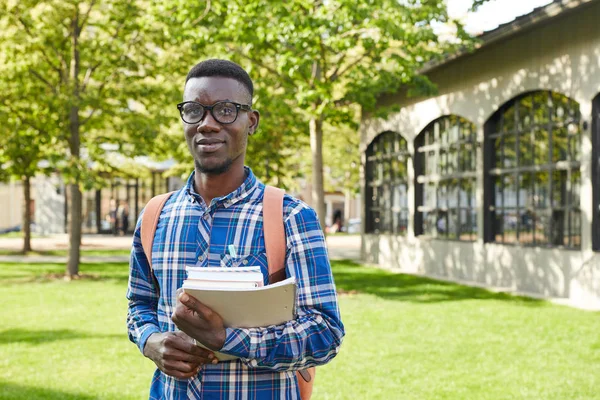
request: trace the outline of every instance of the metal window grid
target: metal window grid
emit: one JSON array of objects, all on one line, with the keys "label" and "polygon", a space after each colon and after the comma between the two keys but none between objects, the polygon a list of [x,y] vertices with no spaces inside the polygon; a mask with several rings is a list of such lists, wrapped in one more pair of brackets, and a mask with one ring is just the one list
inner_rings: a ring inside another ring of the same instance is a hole
[{"label": "metal window grid", "polygon": [[486,163],[486,181],[484,193],[486,198],[486,241],[491,242],[549,247],[580,248],[581,228],[581,215],[578,201],[580,181],[579,142],[581,138],[579,104],[560,94],[548,91],[538,91],[521,96],[503,106],[486,126],[485,153],[489,159]]}]

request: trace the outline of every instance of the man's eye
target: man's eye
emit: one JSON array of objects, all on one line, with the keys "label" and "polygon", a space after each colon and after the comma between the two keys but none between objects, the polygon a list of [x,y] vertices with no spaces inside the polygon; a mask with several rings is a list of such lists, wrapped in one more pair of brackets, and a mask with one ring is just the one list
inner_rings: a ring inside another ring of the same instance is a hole
[{"label": "man's eye", "polygon": [[225,116],[231,115],[235,113],[235,107],[233,106],[227,105],[219,108],[218,111],[219,114]]},{"label": "man's eye", "polygon": [[187,115],[193,116],[198,115],[202,113],[202,108],[200,107],[190,107],[185,109],[184,108],[184,113]]}]

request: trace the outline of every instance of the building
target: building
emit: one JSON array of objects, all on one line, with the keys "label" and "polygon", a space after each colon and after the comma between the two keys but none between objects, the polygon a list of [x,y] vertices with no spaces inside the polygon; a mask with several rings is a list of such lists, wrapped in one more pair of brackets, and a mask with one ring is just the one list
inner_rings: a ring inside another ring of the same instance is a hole
[{"label": "building", "polygon": [[425,98],[411,98],[404,94],[382,97],[379,106],[398,104],[402,109],[384,119],[365,118],[361,125],[363,224],[362,254],[366,261],[377,263],[389,269],[554,298],[585,308],[600,308],[600,26],[600,0],[557,0],[481,36],[481,44],[475,52],[458,54],[427,66],[423,71],[439,89],[436,95]]},{"label": "building", "polygon": [[[163,162],[155,162],[145,157],[136,157],[136,173],[127,177],[123,171],[120,176],[102,176],[105,183],[104,187],[83,192],[82,207],[82,233],[118,234],[122,229],[131,234],[134,230],[137,217],[149,199],[155,195],[178,189],[182,184],[182,180],[176,177],[163,177],[163,173],[176,163],[171,160]],[[67,210],[70,197],[68,188],[58,174],[48,176],[39,175],[32,179],[31,188],[32,231],[43,235],[67,232],[68,226]],[[21,229],[23,218],[23,209],[24,199],[22,183],[13,181],[5,184],[0,184],[0,232]],[[117,163],[124,161],[117,155]]]},{"label": "building", "polygon": [[[324,195],[325,209],[325,229],[331,233],[337,232],[336,219],[341,226],[342,231],[349,233],[357,233],[358,229],[356,229],[354,223],[360,219],[361,211],[362,207],[361,202],[361,196],[345,190],[343,191],[325,191]],[[305,202],[311,207],[316,208],[313,203],[312,198],[312,182],[302,179],[299,180],[300,191],[291,191],[290,194]],[[324,172],[327,173],[327,168]]]}]

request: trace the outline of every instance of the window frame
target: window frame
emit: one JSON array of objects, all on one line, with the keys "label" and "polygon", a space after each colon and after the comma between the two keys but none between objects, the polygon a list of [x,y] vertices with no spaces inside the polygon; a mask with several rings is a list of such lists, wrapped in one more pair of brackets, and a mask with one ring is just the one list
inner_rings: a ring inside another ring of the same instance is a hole
[{"label": "window frame", "polygon": [[[460,115],[451,114],[440,117],[430,122],[417,136],[415,140],[415,174],[414,178],[415,192],[415,224],[414,228],[416,236],[425,236],[443,240],[467,242],[477,241],[477,203],[476,199],[477,181],[477,130],[475,124]],[[441,189],[448,194],[448,187],[456,187],[455,205],[449,206],[450,196],[444,196],[446,200],[446,206],[440,205],[438,197]],[[425,213],[435,214],[436,224],[435,231],[432,235],[425,232]],[[427,184],[432,184],[435,200],[435,207],[429,207],[423,204],[426,200],[426,188]],[[462,184],[470,185],[471,189],[465,197],[466,205],[461,200]],[[456,222],[455,229],[451,231],[450,215],[453,215]],[[465,168],[464,154],[469,154],[468,160],[469,168]],[[450,164],[447,159],[451,159],[454,164],[452,171],[448,171]],[[455,140],[450,135],[455,128],[459,132],[454,134]],[[433,171],[427,171],[427,165],[433,166]],[[438,225],[440,221],[444,222],[443,229]],[[467,227],[467,232],[463,231],[465,223]],[[456,158],[448,155],[455,154]],[[462,133],[468,131],[467,136]],[[446,156],[446,161],[441,160]],[[433,161],[429,161],[431,156]]]},{"label": "window frame", "polygon": [[[408,166],[407,162],[411,155],[408,150],[408,142],[399,134],[392,131],[384,131],[376,136],[370,143],[365,152],[365,234],[383,234],[406,235],[408,229],[410,217],[408,203]],[[395,207],[392,203],[394,199],[394,189],[404,185],[404,206]],[[398,170],[400,163],[402,163],[405,171],[404,176],[400,175]],[[389,198],[383,198],[383,203],[378,199],[384,196],[376,194],[387,192]],[[385,167],[390,179],[386,179],[384,171]],[[404,224],[400,223],[402,215],[405,215]],[[398,168],[394,169],[394,159]],[[386,204],[390,205],[389,209],[385,209]]]},{"label": "window frame", "polygon": [[[574,173],[579,173],[578,187],[581,187],[581,142],[582,138],[580,104],[561,93],[543,90],[523,93],[507,102],[497,110],[484,126],[484,242],[532,247],[557,248],[580,250],[582,222],[580,203],[571,201],[579,198],[581,192],[573,188],[575,182]],[[507,207],[504,186],[501,190],[502,206],[496,205],[496,179],[512,179],[515,204]],[[497,159],[496,140],[501,139],[502,162],[506,163],[507,159],[504,155],[507,148],[505,145],[507,137],[514,141],[514,166],[497,167]],[[555,154],[554,139],[559,137],[556,132],[564,128],[566,144],[566,160],[554,160]],[[546,163],[536,163],[537,138],[536,132],[546,133],[548,137],[545,143],[547,159]],[[516,216],[514,241],[506,240],[505,216],[513,212]],[[560,192],[559,198],[564,197],[563,201],[557,200],[554,189],[555,173],[561,176],[563,171],[567,174],[564,182],[565,190]],[[521,107],[527,109],[524,103],[529,97],[531,100],[529,125],[520,127],[521,121]],[[558,109],[557,100],[569,105],[562,119],[554,118]],[[536,202],[543,198],[544,206],[521,204],[521,192],[525,189],[525,200]],[[532,154],[523,157],[521,142],[533,146]],[[535,110],[545,108],[546,112],[541,122],[535,123]],[[522,230],[522,217],[528,215],[526,223],[532,222],[530,231]],[[538,185],[536,174],[542,177],[545,172],[549,181],[545,185]],[[536,101],[536,96],[547,95],[546,103]],[[512,123],[513,129],[503,129],[506,121]],[[522,160],[531,157],[531,165],[523,165]],[[563,226],[558,233],[554,226],[557,222]],[[572,134],[568,133],[571,126],[576,127],[576,132]],[[571,149],[572,143],[579,144],[578,148]],[[539,223],[538,219],[547,219],[547,223]],[[504,117],[512,113],[512,121]],[[541,232],[537,232],[537,224],[542,226]],[[501,231],[502,241],[496,240]],[[522,183],[529,176],[529,184]],[[529,242],[525,233],[532,235]],[[578,220],[573,216],[579,212]],[[497,215],[501,215],[502,221],[498,220]],[[546,239],[538,241],[538,236]],[[574,231],[579,226],[579,232]]]}]

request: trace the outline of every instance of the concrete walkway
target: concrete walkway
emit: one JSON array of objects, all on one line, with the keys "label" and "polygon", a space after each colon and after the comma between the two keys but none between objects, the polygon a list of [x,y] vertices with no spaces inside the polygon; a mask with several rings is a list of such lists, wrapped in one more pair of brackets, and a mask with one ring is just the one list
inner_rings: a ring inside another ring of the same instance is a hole
[{"label": "concrete walkway", "polygon": [[[358,261],[360,257],[360,236],[336,236],[327,236],[328,248],[330,259],[335,260],[346,259]],[[92,235],[83,235],[81,250],[127,250],[131,249],[132,238],[128,236]],[[35,251],[68,250],[68,234],[32,238],[32,247]],[[18,255],[0,255],[0,262],[45,263],[66,263],[67,257],[63,256],[30,255],[26,256]],[[118,256],[108,255],[106,256],[81,256],[81,262],[88,263],[100,262],[106,263],[129,262],[129,256]],[[0,238],[0,250],[7,251],[18,251],[22,248],[23,240],[19,238]]]}]

